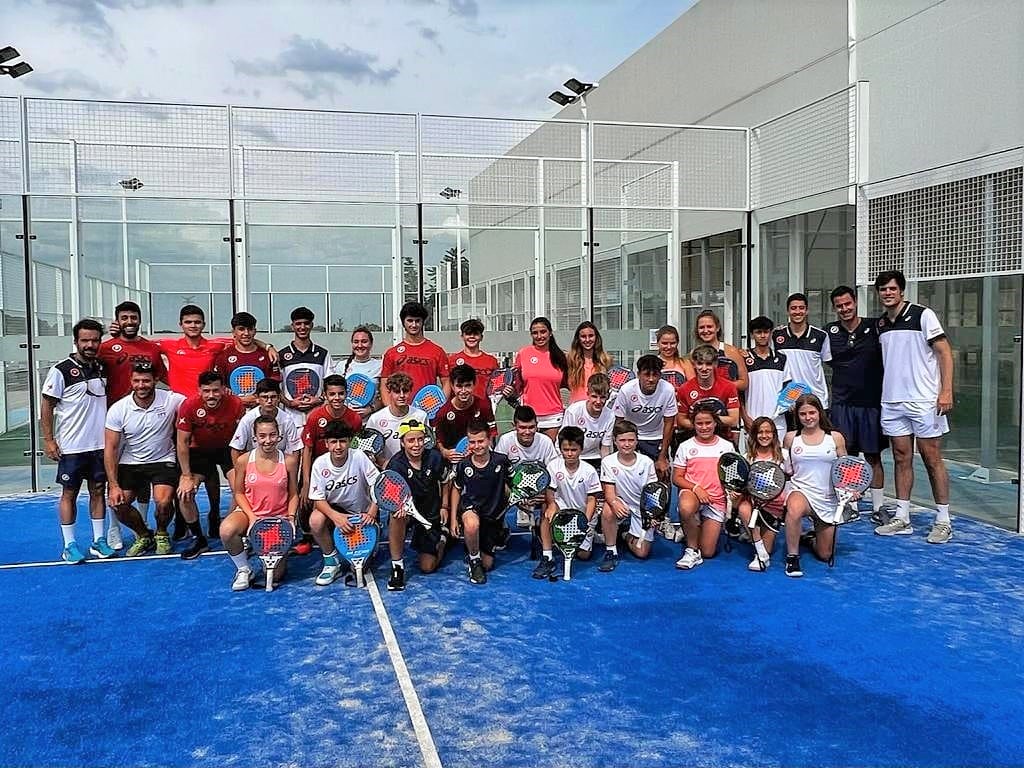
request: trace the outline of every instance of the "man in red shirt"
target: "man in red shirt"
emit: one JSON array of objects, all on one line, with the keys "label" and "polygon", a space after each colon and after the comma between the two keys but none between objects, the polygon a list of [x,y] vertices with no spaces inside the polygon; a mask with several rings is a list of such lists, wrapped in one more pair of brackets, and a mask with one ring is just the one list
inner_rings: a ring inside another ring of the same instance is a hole
[{"label": "man in red shirt", "polygon": [[271,360],[267,350],[259,348],[255,342],[257,320],[253,315],[247,312],[237,312],[231,319],[233,344],[224,348],[214,359],[213,370],[223,374],[231,391],[239,397],[246,409],[255,407],[258,403],[255,393],[255,384],[263,378],[281,379],[280,370],[276,361]]},{"label": "man in red shirt", "polygon": [[455,465],[465,456],[454,450],[459,441],[466,437],[469,423],[473,421],[482,421],[488,424],[490,435],[493,439],[497,433],[494,414],[489,399],[475,394],[476,374],[475,369],[466,364],[459,364],[451,369],[452,393],[451,399],[439,410],[433,422],[437,446],[446,460]]},{"label": "man in red shirt", "polygon": [[[401,371],[409,375],[414,383],[409,397],[414,397],[422,387],[439,382],[447,398],[450,393],[448,356],[440,346],[424,337],[423,326],[428,314],[426,308],[418,302],[408,302],[401,307],[400,316],[404,331],[403,340],[385,352],[382,363],[381,380],[385,380],[393,373]],[[381,393],[385,405],[390,405],[389,393],[386,388]]]},{"label": "man in red shirt", "polygon": [[345,404],[347,389],[344,376],[333,374],[324,379],[324,393],[325,403],[309,412],[302,435],[304,448],[302,453],[301,476],[302,497],[297,521],[303,532],[302,540],[295,545],[294,550],[298,555],[305,555],[311,551],[312,539],[309,529],[309,516],[312,509],[312,503],[308,497],[312,464],[316,458],[328,452],[325,435],[328,425],[334,422],[340,422],[355,432],[362,430],[362,420],[358,413],[348,408]]},{"label": "man in red shirt", "polygon": [[157,380],[166,381],[167,373],[158,344],[139,335],[141,323],[141,308],[135,302],[125,301],[115,308],[114,316],[119,328],[119,334],[107,340],[100,345],[98,357],[105,367],[107,374],[107,394],[108,406],[131,393],[131,379],[133,366],[137,363],[150,363]]},{"label": "man in red shirt", "polygon": [[727,412],[718,416],[722,425],[730,431],[738,426],[740,408],[738,394],[735,384],[716,374],[718,369],[718,351],[710,345],[698,345],[690,354],[697,375],[676,389],[678,409],[676,426],[692,434],[693,428],[691,417],[692,409],[700,402],[710,400],[718,400]]},{"label": "man in red shirt", "polygon": [[488,379],[491,373],[499,367],[497,359],[493,356],[482,351],[480,347],[484,332],[484,325],[479,319],[470,319],[463,322],[460,327],[460,331],[464,346],[462,350],[448,355],[449,365],[451,369],[458,365],[468,365],[476,371],[476,381],[474,393],[477,397],[487,398],[486,388]]},{"label": "man in red shirt", "polygon": [[[199,394],[186,400],[179,408],[177,423],[177,456],[181,471],[177,492],[185,524],[195,538],[193,545],[182,553],[182,559],[192,560],[210,548],[199,522],[195,493],[201,483],[207,482],[207,487],[215,483],[219,486],[218,469],[222,472],[230,485],[234,476],[229,442],[245,410],[239,398],[226,388],[223,373],[207,371],[198,377]],[[215,508],[212,499],[208,517],[209,538],[219,538],[219,497]]]}]

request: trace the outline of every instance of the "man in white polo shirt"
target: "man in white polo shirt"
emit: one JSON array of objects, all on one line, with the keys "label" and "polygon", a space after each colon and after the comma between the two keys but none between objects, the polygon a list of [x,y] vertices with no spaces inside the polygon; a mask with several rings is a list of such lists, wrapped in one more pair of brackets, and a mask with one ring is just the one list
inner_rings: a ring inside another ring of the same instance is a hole
[{"label": "man in white polo shirt", "polygon": [[949,481],[941,450],[942,436],[949,431],[946,414],[953,408],[953,357],[951,345],[934,311],[904,299],[906,280],[902,272],[893,270],[880,273],[874,284],[884,311],[877,323],[878,338],[881,346],[884,366],[881,402],[881,424],[883,433],[889,437],[894,455],[897,510],[894,519],[874,529],[876,534],[888,536],[913,534],[909,507],[914,478],[913,459],[915,443],[927,470],[936,507],[936,519],[926,541],[930,543],[946,543],[953,537],[949,511]]},{"label": "man in white polo shirt", "polygon": [[63,488],[59,504],[59,516],[64,545],[62,559],[75,565],[87,559],[75,540],[75,527],[77,516],[77,500],[83,480],[87,482],[90,500],[89,505],[93,534],[92,554],[103,559],[114,555],[104,536],[105,512],[103,498],[105,475],[103,463],[103,427],[105,415],[106,389],[103,366],[97,359],[103,328],[96,320],[82,319],[73,328],[75,352],[49,370],[42,388],[41,424],[45,456],[58,462],[57,481]]},{"label": "man in white polo shirt", "polygon": [[786,363],[785,372],[791,381],[804,383],[811,387],[812,393],[819,398],[824,408],[829,408],[829,396],[823,364],[832,359],[829,337],[823,330],[807,323],[808,302],[805,293],[793,293],[787,299],[788,324],[775,328],[772,334],[774,350],[784,352]]},{"label": "man in white polo shirt", "polygon": [[[104,458],[108,483],[108,502],[122,523],[135,532],[136,540],[126,552],[127,557],[139,556],[154,549],[160,555],[171,554],[172,547],[167,527],[174,514],[173,502],[179,474],[176,460],[175,429],[178,408],[186,398],[183,394],[157,389],[154,369],[147,361],[134,365],[131,379],[132,393],[112,405],[106,416]],[[150,487],[156,506],[156,531],[155,536],[132,503],[142,490]]]}]

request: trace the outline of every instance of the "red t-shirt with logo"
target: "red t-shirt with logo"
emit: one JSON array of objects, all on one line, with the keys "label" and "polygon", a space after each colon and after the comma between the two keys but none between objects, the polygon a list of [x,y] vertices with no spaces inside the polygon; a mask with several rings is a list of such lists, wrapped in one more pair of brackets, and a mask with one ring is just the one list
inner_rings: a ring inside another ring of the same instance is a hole
[{"label": "red t-shirt with logo", "polygon": [[163,361],[161,350],[156,342],[138,336],[129,340],[117,336],[101,343],[98,353],[99,358],[106,368],[107,376],[107,398],[109,406],[131,393],[131,379],[133,366],[137,363],[144,362],[151,363],[157,380],[166,380],[167,371]]},{"label": "red t-shirt with logo", "polygon": [[696,377],[688,380],[676,390],[677,403],[680,410],[689,414],[689,409],[700,400],[715,398],[723,402],[728,410],[739,409],[738,393],[735,384],[720,376],[716,375],[710,388],[706,389],[701,388]]},{"label": "red t-shirt with logo", "polygon": [[463,351],[448,354],[449,370],[458,365],[468,365],[474,369],[476,374],[474,393],[477,397],[487,398],[486,389],[488,379],[491,373],[499,367],[497,359],[488,353],[481,353],[475,356],[468,355]]},{"label": "red t-shirt with logo", "polygon": [[436,384],[438,379],[448,377],[450,372],[448,355],[442,348],[432,341],[426,339],[418,345],[403,341],[387,350],[383,357],[381,375],[382,383],[393,373],[400,371],[412,377],[413,385],[410,397],[414,397],[422,387],[432,384]]},{"label": "red t-shirt with logo", "polygon": [[168,385],[171,390],[190,397],[198,394],[198,378],[201,373],[212,370],[215,358],[227,346],[233,343],[229,340],[201,338],[198,346],[193,348],[185,336],[177,338],[163,338],[155,341],[163,353],[167,358]]},{"label": "red t-shirt with logo", "polygon": [[189,448],[205,451],[219,451],[227,448],[236,428],[246,409],[239,398],[229,391],[225,391],[223,398],[216,409],[209,409],[203,399],[198,395],[189,398],[179,407],[177,425],[179,431],[190,433]]},{"label": "red t-shirt with logo", "polygon": [[235,394],[240,394],[238,387],[229,385],[232,372],[245,366],[250,366],[260,370],[265,378],[281,380],[280,369],[277,363],[272,363],[266,351],[258,348],[252,351],[240,351],[232,344],[221,351],[214,359],[214,370],[224,375],[227,383]]},{"label": "red t-shirt with logo", "polygon": [[521,369],[524,386],[521,401],[525,405],[531,406],[539,417],[562,413],[564,409],[560,392],[564,377],[563,372],[551,363],[549,351],[541,351],[531,344],[519,350],[515,358],[515,365]]},{"label": "red t-shirt with logo", "polygon": [[433,422],[436,437],[439,444],[449,449],[454,449],[460,440],[467,435],[467,428],[470,422],[476,420],[481,420],[489,425],[491,438],[497,435],[495,419],[489,399],[485,397],[474,396],[474,400],[470,407],[462,410],[457,409],[450,400],[439,410]]},{"label": "red t-shirt with logo", "polygon": [[304,446],[313,448],[314,458],[327,453],[327,447],[323,436],[328,424],[334,421],[340,421],[355,432],[362,430],[362,421],[359,415],[345,406],[339,414],[334,414],[326,404],[313,409],[308,415],[302,437]]}]

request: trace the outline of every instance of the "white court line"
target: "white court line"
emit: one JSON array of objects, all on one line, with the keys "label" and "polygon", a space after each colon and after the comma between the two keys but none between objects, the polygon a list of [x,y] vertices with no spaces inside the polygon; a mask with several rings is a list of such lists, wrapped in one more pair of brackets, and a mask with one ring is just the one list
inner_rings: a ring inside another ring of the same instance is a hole
[{"label": "white court line", "polygon": [[373,576],[368,573],[367,586],[376,616],[409,713],[426,768],[442,768],[442,764],[403,656]]},{"label": "white court line", "polygon": [[[74,564],[61,560],[6,564],[0,564],[0,570],[42,567],[84,565],[89,565],[134,562],[152,560],[181,559],[179,552],[166,555],[145,555],[128,558],[122,556],[103,559],[99,558],[90,558],[78,564]],[[205,552],[199,557],[220,556],[228,554],[225,550]]]}]

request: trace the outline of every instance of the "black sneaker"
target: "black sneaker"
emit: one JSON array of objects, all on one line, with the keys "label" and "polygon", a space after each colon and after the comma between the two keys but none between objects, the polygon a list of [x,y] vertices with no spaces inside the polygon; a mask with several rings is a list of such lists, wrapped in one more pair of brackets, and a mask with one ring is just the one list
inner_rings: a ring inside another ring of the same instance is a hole
[{"label": "black sneaker", "polygon": [[208,517],[208,538],[213,539],[220,539],[219,528],[221,520],[219,514],[210,513]]},{"label": "black sneaker", "polygon": [[469,577],[472,584],[485,584],[487,581],[487,575],[481,559],[482,558],[470,559],[469,570]]},{"label": "black sneaker", "polygon": [[785,562],[785,574],[789,577],[803,577],[803,572],[801,569],[799,555],[787,555]]},{"label": "black sneaker", "polygon": [[388,591],[403,591],[405,587],[405,575],[403,566],[396,565],[392,564],[391,575],[387,584]]},{"label": "black sneaker", "polygon": [[607,573],[613,571],[617,568],[620,559],[618,554],[614,553],[607,549],[602,562],[598,569],[599,572]]},{"label": "black sneaker", "polygon": [[200,536],[194,539],[192,545],[181,553],[181,559],[186,560],[191,560],[195,559],[210,549],[208,541],[205,537]]},{"label": "black sneaker", "polygon": [[542,557],[532,573],[532,577],[539,580],[548,578],[554,573],[554,562],[552,558],[548,557]]}]

